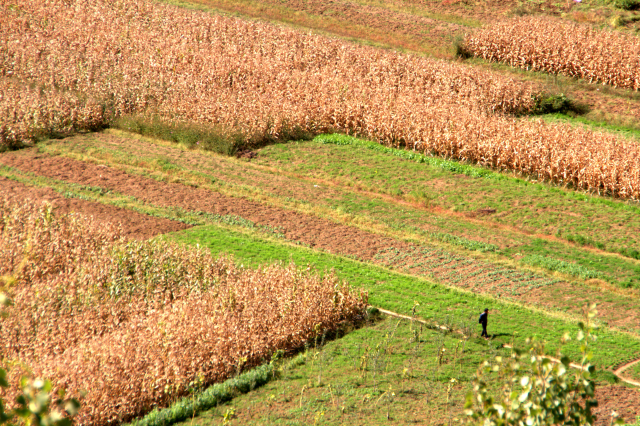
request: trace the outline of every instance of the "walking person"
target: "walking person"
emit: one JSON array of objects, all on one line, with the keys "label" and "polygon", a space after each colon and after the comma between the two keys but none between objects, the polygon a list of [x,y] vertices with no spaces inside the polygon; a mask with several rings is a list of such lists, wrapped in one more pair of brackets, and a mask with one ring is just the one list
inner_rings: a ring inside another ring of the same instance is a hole
[{"label": "walking person", "polygon": [[485,308],[483,313],[480,315],[478,323],[479,322],[482,326],[482,332],[481,337],[489,338],[489,336],[487,333],[487,329],[488,317],[489,309]]}]

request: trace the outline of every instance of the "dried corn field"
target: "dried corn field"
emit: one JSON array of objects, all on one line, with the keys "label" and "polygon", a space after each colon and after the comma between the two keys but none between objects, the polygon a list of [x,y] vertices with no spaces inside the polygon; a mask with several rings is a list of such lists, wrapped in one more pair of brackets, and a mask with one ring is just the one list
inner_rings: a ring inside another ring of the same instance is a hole
[{"label": "dried corn field", "polygon": [[590,26],[572,23],[551,18],[533,17],[524,17],[493,24],[469,35],[465,40],[465,48],[475,55],[490,61],[500,61],[516,67],[586,79],[592,83],[598,82],[624,88],[640,90],[640,37],[614,31],[597,29]]},{"label": "dried corn field", "polygon": [[[18,7],[2,0],[0,23],[4,30],[0,37],[0,78],[9,78],[47,90],[65,90],[87,103],[97,116],[114,117],[130,114],[148,114],[167,120],[194,122],[242,132],[247,140],[278,137],[293,129],[311,133],[338,131],[374,139],[386,145],[405,146],[430,153],[527,173],[540,179],[625,198],[640,199],[640,152],[637,146],[602,134],[513,118],[507,115],[526,113],[535,106],[537,89],[498,75],[457,64],[378,50],[257,22],[234,19],[143,0],[107,2],[103,0],[47,1],[25,0]],[[2,117],[5,134],[21,134],[12,128],[31,126],[11,117]]]},{"label": "dried corn field", "polygon": [[353,320],[362,315],[367,296],[355,293],[331,276],[322,278],[291,265],[285,267],[276,265],[255,270],[238,267],[228,258],[213,259],[208,252],[157,242],[127,242],[120,237],[118,229],[107,225],[97,226],[88,218],[71,215],[55,215],[50,206],[31,203],[16,207],[0,201],[0,254],[4,289],[15,302],[0,326],[1,366],[9,366],[12,385],[7,400],[11,400],[21,373],[29,372],[35,376],[51,378],[55,386],[67,388],[74,395],[89,391],[81,400],[83,407],[77,419],[78,424],[103,425],[121,422],[168,403],[196,388],[222,380],[242,369],[268,360],[276,350],[294,351],[319,333],[333,331],[342,320]]},{"label": "dried corn field", "polygon": [[[101,0],[55,1],[24,0],[17,6],[3,0],[0,12],[0,78],[10,77],[48,90],[54,87],[81,97],[83,102],[98,103],[107,117],[142,112],[157,114],[165,118],[216,124],[240,129],[248,136],[269,134],[277,137],[284,127],[295,126],[311,132],[348,128],[352,123],[352,111],[393,108],[394,98],[410,96],[415,102],[455,102],[509,112],[525,112],[533,106],[533,87],[515,85],[510,79],[476,71],[460,65],[385,52],[269,25],[185,10],[149,1],[109,2]],[[12,129],[20,124],[21,117],[6,117],[10,107],[4,106],[4,134],[29,135]],[[34,98],[30,104],[37,111],[43,102]],[[11,101],[5,96],[2,103]]]},{"label": "dried corn field", "polygon": [[10,79],[0,79],[0,116],[3,120],[0,124],[0,148],[19,148],[26,141],[34,140],[44,136],[59,136],[71,134],[81,131],[97,130],[105,126],[110,118],[106,117],[104,108],[92,100],[83,100],[69,92],[54,89],[38,88]]}]

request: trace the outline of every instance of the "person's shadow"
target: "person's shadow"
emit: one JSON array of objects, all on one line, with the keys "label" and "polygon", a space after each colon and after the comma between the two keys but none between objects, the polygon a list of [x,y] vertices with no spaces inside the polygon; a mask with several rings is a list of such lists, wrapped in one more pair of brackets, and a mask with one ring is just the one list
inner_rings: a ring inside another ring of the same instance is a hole
[{"label": "person's shadow", "polygon": [[506,336],[513,337],[513,334],[503,333],[498,333],[496,334],[489,335],[492,339],[498,337]]}]

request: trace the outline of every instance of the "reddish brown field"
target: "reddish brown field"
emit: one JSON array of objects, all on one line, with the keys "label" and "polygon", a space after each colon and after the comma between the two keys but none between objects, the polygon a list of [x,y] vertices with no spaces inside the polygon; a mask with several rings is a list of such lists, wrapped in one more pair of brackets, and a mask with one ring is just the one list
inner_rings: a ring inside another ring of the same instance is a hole
[{"label": "reddish brown field", "polygon": [[50,188],[29,186],[0,176],[0,196],[5,198],[12,202],[21,202],[27,199],[50,202],[58,212],[66,214],[74,212],[93,217],[98,223],[109,223],[118,224],[121,228],[124,237],[142,240],[148,239],[154,236],[189,228],[187,224],[181,222],[149,216],[121,208],[100,203],[87,201],[75,198],[66,198],[59,193]]},{"label": "reddish brown field", "polygon": [[[188,211],[200,211],[214,214],[239,216],[255,223],[277,229],[289,240],[332,253],[349,256],[399,269],[417,275],[431,274],[441,282],[479,292],[483,292],[533,303],[550,308],[560,307],[579,314],[585,302],[602,299],[599,289],[585,286],[577,291],[575,285],[562,281],[556,282],[550,287],[532,285],[522,286],[517,278],[512,278],[489,263],[458,256],[442,261],[440,251],[413,244],[314,216],[262,204],[240,198],[229,197],[216,192],[177,183],[170,183],[127,173],[115,168],[74,160],[66,157],[38,154],[36,150],[23,150],[15,153],[6,153],[0,156],[0,163],[22,171],[72,183],[99,187],[130,196],[150,205],[165,207],[179,207]],[[614,300],[604,299],[598,308],[607,318],[610,325],[636,330],[640,329],[640,312],[618,310],[617,295]],[[425,262],[430,265],[427,271],[424,266]],[[467,279],[458,279],[465,276],[474,277]],[[535,281],[545,282],[541,277]]]}]

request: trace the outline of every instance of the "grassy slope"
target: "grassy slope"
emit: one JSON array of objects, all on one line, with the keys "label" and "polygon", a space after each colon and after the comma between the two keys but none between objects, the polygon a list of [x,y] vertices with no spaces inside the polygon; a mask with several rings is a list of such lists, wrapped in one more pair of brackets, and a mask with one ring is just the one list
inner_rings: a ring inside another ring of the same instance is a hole
[{"label": "grassy slope", "polygon": [[[448,288],[406,275],[273,239],[249,230],[217,225],[194,228],[169,236],[179,241],[207,246],[215,253],[232,253],[240,264],[255,266],[278,261],[313,265],[319,271],[331,270],[341,278],[369,291],[371,303],[377,306],[409,314],[417,302],[416,316],[464,330],[473,337],[465,339],[461,335],[430,331],[408,321],[388,319],[376,325],[355,331],[323,348],[312,348],[307,351],[303,365],[283,372],[279,380],[271,382],[264,387],[207,412],[201,413],[188,422],[200,424],[216,424],[226,417],[233,424],[310,424],[318,415],[328,424],[376,424],[390,419],[403,423],[460,416],[465,394],[471,389],[470,381],[481,360],[495,355],[508,355],[509,349],[500,348],[504,342],[523,346],[523,336],[531,336],[548,341],[548,352],[553,353],[562,334],[568,332],[574,335],[577,329],[575,324],[565,318],[556,317],[525,307]],[[593,345],[595,363],[601,367],[635,356],[640,346],[640,341],[627,335],[602,329],[596,332],[598,339]],[[492,308],[490,331],[495,336],[490,343],[478,338],[477,315],[485,305]],[[563,348],[563,352],[576,356],[578,352],[577,343],[571,342]],[[601,373],[598,380],[602,383],[613,379],[609,373]],[[440,365],[437,355],[444,346],[444,359]]]},{"label": "grassy slope", "polygon": [[[212,155],[185,155],[180,148],[147,139],[129,139],[129,135],[115,132],[126,139],[82,137],[41,146],[43,151],[68,155],[121,167],[133,172],[153,175],[157,178],[190,182],[232,195],[240,195],[289,208],[297,208],[345,222],[368,225],[401,238],[407,237],[417,241],[429,240],[436,244],[454,244],[454,249],[471,249],[490,250],[482,256],[491,261],[520,259],[519,263],[540,266],[539,256],[546,256],[565,263],[562,268],[550,266],[581,279],[597,277],[622,287],[639,285],[640,261],[615,253],[621,251],[628,254],[640,249],[640,239],[636,231],[640,226],[640,208],[633,203],[617,201],[533,182],[453,162],[441,162],[427,158],[432,164],[403,159],[379,149],[378,145],[346,138],[333,138],[328,140],[349,143],[344,145],[309,142],[271,146],[263,149],[257,159],[249,163]],[[496,214],[476,214],[477,209],[496,208]],[[500,249],[498,254],[490,252],[492,246]],[[596,245],[610,253],[590,248]]]},{"label": "grassy slope", "polygon": [[[464,399],[477,365],[486,357],[509,354],[508,350],[494,348],[477,338],[465,341],[454,335],[446,335],[402,321],[389,318],[372,326],[354,331],[339,340],[328,342],[319,348],[308,348],[302,365],[282,371],[279,379],[257,390],[195,417],[192,422],[202,425],[218,424],[226,414],[230,424],[245,425],[284,424],[292,425],[315,424],[388,424],[390,420],[396,424],[429,423],[433,420],[460,417]],[[437,354],[443,347],[445,356],[439,362]]]},{"label": "grassy slope", "polygon": [[[528,337],[536,337],[550,342],[549,348],[552,353],[564,332],[575,332],[577,324],[569,317],[561,314],[553,315],[517,304],[502,301],[430,282],[426,280],[346,258],[275,240],[269,240],[249,231],[241,232],[217,225],[190,228],[171,236],[179,241],[208,247],[215,253],[232,253],[241,264],[256,266],[277,261],[287,262],[292,261],[299,265],[312,264],[320,273],[333,270],[339,278],[368,291],[370,303],[375,306],[409,315],[415,302],[421,304],[417,312],[421,318],[434,320],[439,323],[451,323],[461,328],[476,328],[477,316],[487,304],[494,310],[491,327],[497,343],[508,343],[512,340],[514,331],[517,331],[516,342]],[[621,360],[633,358],[640,350],[640,341],[623,333],[613,332],[604,328],[598,332],[597,352],[593,361],[604,367],[615,365]],[[574,355],[578,353],[578,345],[569,344],[566,351]]]}]

